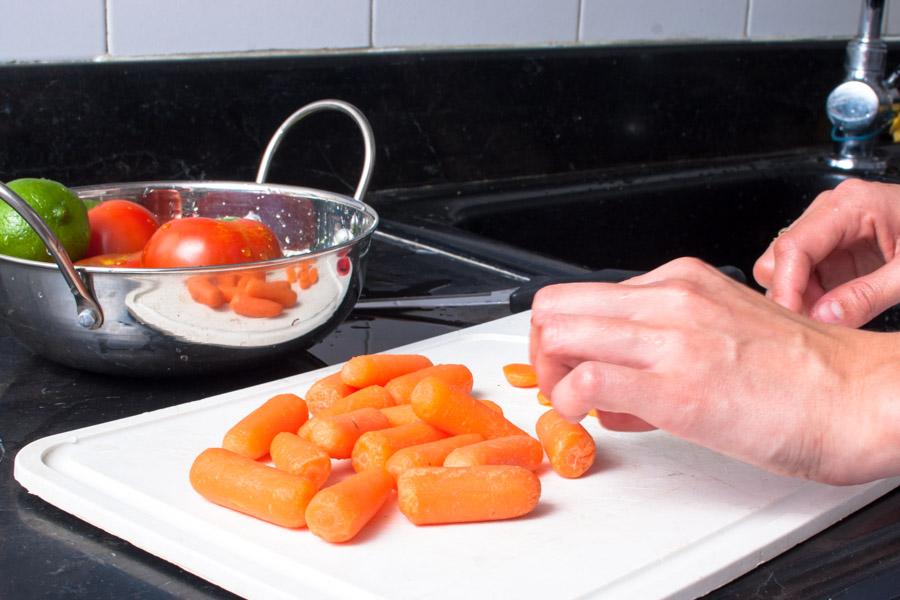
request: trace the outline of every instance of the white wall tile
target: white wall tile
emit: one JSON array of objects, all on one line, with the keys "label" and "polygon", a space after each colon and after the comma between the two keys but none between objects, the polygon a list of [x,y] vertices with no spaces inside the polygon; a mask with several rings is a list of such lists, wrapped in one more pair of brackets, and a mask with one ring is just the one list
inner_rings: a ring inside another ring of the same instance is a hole
[{"label": "white wall tile", "polygon": [[638,40],[692,39],[739,39],[744,35],[746,16],[747,0],[583,0],[583,5],[579,37],[580,41],[587,42]]},{"label": "white wall tile", "polygon": [[24,0],[6,1],[1,3],[3,14],[0,20],[0,61],[42,61],[90,59],[105,53],[106,48],[104,0],[58,0],[54,1]]},{"label": "white wall tile", "polygon": [[862,0],[750,0],[748,35],[752,38],[795,38],[852,37],[857,30],[861,11]]},{"label": "white wall tile", "polygon": [[900,0],[888,0],[886,9],[885,30],[886,35],[890,35],[895,36],[900,35]]},{"label": "white wall tile", "polygon": [[576,41],[579,0],[374,0],[373,23],[373,42],[376,47],[470,45],[497,45],[504,44],[521,45]]},{"label": "white wall tile", "polygon": [[110,53],[114,55],[137,55],[335,48],[364,47],[369,46],[371,0],[109,0]]}]

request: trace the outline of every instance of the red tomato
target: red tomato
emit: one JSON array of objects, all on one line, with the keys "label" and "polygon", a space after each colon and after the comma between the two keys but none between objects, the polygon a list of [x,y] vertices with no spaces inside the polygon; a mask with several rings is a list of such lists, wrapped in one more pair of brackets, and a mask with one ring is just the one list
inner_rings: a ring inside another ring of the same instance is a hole
[{"label": "red tomato", "polygon": [[103,254],[94,256],[77,261],[75,264],[82,266],[94,266],[120,268],[140,268],[143,266],[142,261],[142,251],[121,254]]},{"label": "red tomato", "polygon": [[131,201],[115,199],[102,202],[88,211],[91,233],[86,257],[108,254],[122,254],[140,251],[159,226],[155,216],[144,207]]},{"label": "red tomato", "polygon": [[[262,224],[244,219],[221,220],[202,217],[190,217],[170,221],[162,225],[146,244],[143,253],[143,263],[146,268],[162,268],[237,264],[280,257],[282,254],[273,234],[269,233],[274,244],[260,242],[264,236],[258,231],[259,227],[269,230]],[[246,222],[254,224],[251,228]]]}]

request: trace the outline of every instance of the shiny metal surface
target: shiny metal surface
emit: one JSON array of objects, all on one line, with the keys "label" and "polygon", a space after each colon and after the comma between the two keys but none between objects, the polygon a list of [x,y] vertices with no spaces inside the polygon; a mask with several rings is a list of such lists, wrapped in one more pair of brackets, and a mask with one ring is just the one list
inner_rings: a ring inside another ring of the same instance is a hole
[{"label": "shiny metal surface", "polygon": [[842,170],[855,171],[884,171],[887,162],[876,152],[877,137],[891,121],[892,83],[885,82],[885,67],[887,46],[881,36],[885,0],[863,0],[858,36],[848,43],[845,61],[846,78],[830,93],[826,102],[827,115],[834,126],[832,137],[837,144],[836,152],[828,161],[829,165]]},{"label": "shiny metal surface", "polygon": [[[100,372],[131,375],[180,374],[247,366],[257,360],[312,345],[345,318],[358,298],[364,275],[364,259],[379,218],[373,209],[361,201],[339,194],[296,186],[220,181],[212,182],[141,182],[72,188],[80,198],[94,200],[127,199],[147,207],[162,222],[187,216],[252,218],[270,226],[285,253],[285,258],[237,265],[176,269],[133,269],[74,266],[50,231],[39,226],[39,232],[58,264],[33,261],[0,255],[0,318],[21,342],[39,354],[67,365]],[[234,313],[227,305],[214,309],[194,301],[186,286],[192,278],[231,278],[244,276],[290,281],[299,301],[273,318],[251,318]],[[371,148],[367,142],[365,167],[357,192],[364,193],[373,165]],[[11,191],[0,196],[32,217],[37,215]],[[319,278],[313,283],[296,281],[300,270],[315,268]],[[95,303],[102,317],[93,322],[83,309]],[[77,311],[71,310],[74,293]],[[363,136],[371,143],[371,130]]]}]

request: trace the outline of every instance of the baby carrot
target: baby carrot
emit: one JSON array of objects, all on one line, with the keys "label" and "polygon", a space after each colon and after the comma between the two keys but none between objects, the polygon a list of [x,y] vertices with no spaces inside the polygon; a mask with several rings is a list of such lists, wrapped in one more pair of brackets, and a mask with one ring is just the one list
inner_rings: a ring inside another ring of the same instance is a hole
[{"label": "baby carrot", "polygon": [[232,427],[224,436],[223,447],[236,453],[254,459],[261,458],[268,453],[273,438],[279,433],[285,431],[294,432],[307,421],[308,415],[306,403],[299,397],[293,394],[280,394],[271,398]]},{"label": "baby carrot", "polygon": [[384,385],[390,380],[405,374],[424,368],[432,366],[432,362],[427,357],[419,355],[380,354],[354,356],[343,365],[341,372],[341,376],[345,384],[360,388],[370,385]]},{"label": "baby carrot", "polygon": [[550,461],[552,468],[563,477],[572,478],[579,477],[590,468],[595,459],[596,445],[591,435],[579,424],[569,422],[552,409],[543,414],[536,423],[536,431]]},{"label": "baby carrot", "polygon": [[390,457],[386,464],[386,469],[395,479],[405,470],[416,467],[431,466],[442,466],[447,456],[457,449],[463,447],[483,441],[483,437],[478,434],[464,434],[404,448],[399,450]]},{"label": "baby carrot", "polygon": [[396,404],[409,404],[413,388],[425,377],[434,376],[444,380],[453,390],[465,393],[470,393],[473,386],[473,377],[471,371],[463,365],[455,364],[439,364],[395,377],[384,386],[393,397]]},{"label": "baby carrot", "polygon": [[274,301],[286,308],[294,306],[297,301],[297,294],[291,287],[290,283],[286,281],[267,281],[259,279],[250,279],[247,283],[244,289],[245,293],[253,297]]},{"label": "baby carrot", "polygon": [[194,461],[189,476],[191,484],[198,493],[211,502],[284,527],[297,528],[305,525],[305,509],[317,490],[310,481],[221,448],[211,448],[202,452]]},{"label": "baby carrot", "polygon": [[550,400],[544,393],[539,391],[537,394],[537,397],[539,404],[546,406],[551,406],[552,404]]},{"label": "baby carrot", "polygon": [[289,432],[280,432],[272,441],[270,448],[270,455],[276,467],[286,472],[306,478],[318,489],[324,484],[331,472],[331,458],[325,451],[310,441]]},{"label": "baby carrot", "polygon": [[345,384],[341,378],[340,371],[322,378],[313,383],[307,392],[306,398],[310,411],[312,415],[317,415],[322,411],[333,405],[337,400],[357,391],[357,388]]},{"label": "baby carrot", "polygon": [[236,313],[243,316],[253,318],[271,318],[280,315],[283,311],[283,306],[277,302],[261,298],[257,298],[249,295],[244,292],[239,291],[233,295],[229,303],[230,308]]},{"label": "baby carrot", "polygon": [[324,417],[317,417],[309,421],[300,428],[298,435],[310,441],[326,452],[333,458],[350,458],[355,443],[362,434],[371,431],[388,428],[392,426],[388,419],[379,410],[372,408],[363,408],[337,415]]},{"label": "baby carrot", "polygon": [[502,369],[505,377],[510,384],[515,387],[528,388],[537,387],[537,375],[532,365],[524,363],[513,363],[502,366]]},{"label": "baby carrot", "polygon": [[236,287],[238,283],[239,279],[239,275],[232,273],[223,273],[225,274],[220,274],[215,277],[216,283],[220,286],[225,286]]},{"label": "baby carrot", "polygon": [[357,472],[373,468],[384,468],[389,458],[397,451],[403,448],[433,441],[446,437],[445,433],[423,422],[404,425],[368,432],[360,436],[355,445],[352,452],[352,466]]},{"label": "baby carrot", "polygon": [[298,271],[296,267],[292,266],[289,266],[285,268],[286,279],[289,283],[293,283],[297,282]]},{"label": "baby carrot", "polygon": [[533,471],[539,468],[543,459],[543,450],[540,442],[530,436],[516,435],[490,439],[455,449],[446,456],[443,466],[450,467],[466,467],[478,465],[516,465]]},{"label": "baby carrot", "polygon": [[[415,413],[411,404],[399,404],[395,406],[391,406],[380,409],[382,413],[386,416],[393,426],[415,422],[423,422]],[[481,399],[480,402],[502,415],[503,413],[502,408],[497,404],[489,400]]]},{"label": "baby carrot", "polygon": [[463,468],[435,467],[422,467],[406,470],[397,478],[399,509],[415,525],[485,521],[514,518],[528,513],[538,504],[541,491],[540,481],[534,473],[522,467],[503,465],[483,465]]},{"label": "baby carrot", "polygon": [[469,395],[455,392],[443,381],[432,376],[421,381],[416,387],[412,396],[412,405],[415,412],[422,420],[450,434],[478,433],[487,439],[512,435],[529,435],[510,422],[501,414]]},{"label": "baby carrot", "polygon": [[222,284],[218,284],[218,288],[223,297],[226,302],[230,303],[234,296],[240,292],[239,288],[236,286]]},{"label": "baby carrot", "polygon": [[318,282],[319,278],[318,271],[316,267],[311,267],[308,272],[309,286],[314,285]]},{"label": "baby carrot", "polygon": [[378,385],[370,385],[341,398],[336,399],[329,407],[319,409],[317,416],[326,416],[339,414],[350,411],[368,407],[373,408],[382,408],[393,405],[393,400],[389,393],[382,387]]},{"label": "baby carrot", "polygon": [[410,404],[398,404],[398,405],[386,407],[380,409],[381,413],[390,421],[391,426],[395,426],[422,421],[415,413]]},{"label": "baby carrot", "polygon": [[372,519],[390,495],[394,485],[393,478],[382,469],[371,469],[350,476],[336,484],[319,491],[306,508],[306,519],[309,530],[314,534],[329,542],[338,543],[350,540]]},{"label": "baby carrot", "polygon": [[217,308],[226,302],[222,293],[209,277],[203,276],[193,276],[186,279],[185,283],[188,291],[191,297],[195,302],[206,305],[212,308]]}]

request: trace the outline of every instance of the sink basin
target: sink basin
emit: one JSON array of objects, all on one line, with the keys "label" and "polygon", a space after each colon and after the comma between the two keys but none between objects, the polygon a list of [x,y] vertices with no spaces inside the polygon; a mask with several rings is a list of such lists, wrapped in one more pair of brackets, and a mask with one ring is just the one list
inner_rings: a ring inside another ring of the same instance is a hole
[{"label": "sink basin", "polygon": [[[683,169],[640,170],[608,176],[598,175],[576,181],[547,183],[541,180],[455,191],[431,191],[428,196],[386,198],[377,208],[383,216],[417,226],[420,230],[442,238],[441,242],[482,248],[481,255],[516,267],[522,256],[540,257],[557,272],[565,271],[559,265],[575,268],[613,268],[649,270],[680,256],[695,256],[717,266],[732,265],[742,269],[752,286],[752,266],[780,229],[796,219],[820,192],[836,187],[848,175],[827,170],[818,162],[804,157],[787,160],[770,160]],[[889,316],[899,321],[896,308]]]}]

